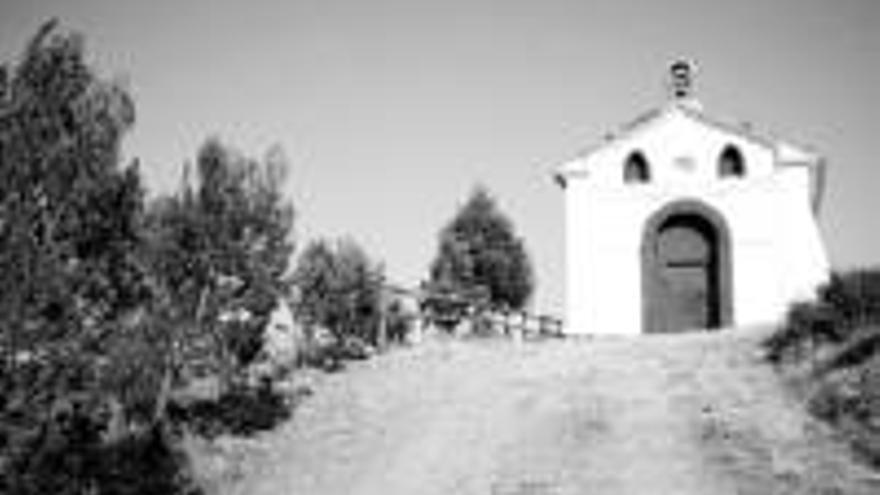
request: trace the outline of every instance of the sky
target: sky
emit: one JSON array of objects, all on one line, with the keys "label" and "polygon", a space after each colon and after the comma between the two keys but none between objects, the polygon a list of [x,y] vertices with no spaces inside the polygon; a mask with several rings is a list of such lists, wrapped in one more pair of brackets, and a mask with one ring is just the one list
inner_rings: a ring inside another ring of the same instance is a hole
[{"label": "sky", "polygon": [[880,134],[880,2],[872,0],[687,1],[489,0],[312,0],[240,1],[0,0],[0,61],[14,60],[41,22],[55,15],[64,27],[82,32],[95,65],[102,74],[125,81],[137,104],[137,123],[124,144],[128,157],[138,157],[151,193],[167,192],[179,181],[181,167],[209,136],[217,136],[250,156],[261,157],[274,143],[282,145],[292,165],[287,191],[298,209],[296,229],[299,247],[315,237],[352,236],[385,265],[391,280],[413,285],[424,278],[437,246],[437,234],[478,182],[488,187],[524,239],[535,266],[538,285],[532,310],[561,314],[564,300],[563,192],[552,182],[552,170],[599,140],[604,133],[665,100],[663,83],[668,63],[682,57],[697,64],[696,93],[708,113],[810,145],[828,158],[829,176],[820,223],[833,266],[840,268],[880,264],[880,164],[875,161]]}]

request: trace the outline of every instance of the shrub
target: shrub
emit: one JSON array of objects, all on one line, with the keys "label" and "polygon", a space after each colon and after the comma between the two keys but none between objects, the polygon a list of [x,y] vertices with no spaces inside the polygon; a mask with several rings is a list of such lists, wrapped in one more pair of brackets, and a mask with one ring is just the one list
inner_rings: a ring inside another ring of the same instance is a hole
[{"label": "shrub", "polygon": [[860,328],[874,324],[880,324],[880,270],[860,270],[833,275],[829,281],[818,289],[817,301],[796,303],[789,310],[784,323],[765,343],[768,358],[775,363],[789,357],[796,360],[822,346],[829,345],[838,345],[848,340]]},{"label": "shrub", "polygon": [[819,299],[831,306],[840,320],[841,327],[849,328],[874,323],[880,323],[880,270],[860,270],[838,274],[834,274],[828,283],[819,289]]},{"label": "shrub", "polygon": [[857,365],[831,370],[822,376],[816,389],[809,399],[809,408],[811,413],[835,426],[852,447],[858,456],[876,467],[880,467],[880,357],[876,354]]},{"label": "shrub", "polygon": [[788,311],[784,325],[768,338],[765,345],[769,359],[774,362],[779,362],[787,358],[800,359],[809,348],[834,339],[835,315],[833,309],[826,304],[809,302],[795,303]]},{"label": "shrub", "polygon": [[833,275],[827,284],[819,288],[817,301],[793,305],[783,326],[765,342],[768,358],[776,363],[790,358],[796,361],[808,357],[813,358],[810,369],[812,385],[808,398],[808,408],[812,414],[834,425],[861,458],[876,466],[880,466],[880,270],[862,270]]},{"label": "shrub", "polygon": [[291,409],[286,399],[271,386],[271,381],[265,380],[259,387],[255,388],[240,385],[231,388],[217,399],[200,399],[184,404],[171,404],[169,413],[173,422],[180,426],[184,425],[200,435],[210,438],[223,434],[244,435],[251,435],[259,431],[268,430],[290,417]]},{"label": "shrub", "polygon": [[23,495],[40,495],[50,493],[57,495],[76,495],[90,493],[129,495],[144,494],[193,495],[201,492],[194,484],[185,455],[175,447],[176,442],[159,428],[130,433],[114,441],[104,442],[101,425],[74,408],[61,411],[42,432],[21,448],[10,462],[0,480],[0,493],[13,493]]},{"label": "shrub", "polygon": [[343,369],[346,361],[368,359],[374,352],[372,348],[357,337],[343,337],[339,339],[334,339],[323,342],[318,342],[308,347],[302,355],[302,364],[329,372],[335,372]]},{"label": "shrub", "polygon": [[[109,445],[102,449],[96,481],[101,488],[98,492],[117,495],[168,494],[194,495],[201,492],[192,479],[184,452],[175,446],[179,443],[171,440],[159,429],[153,429],[138,435],[131,435]],[[181,466],[187,466],[185,471]]]}]

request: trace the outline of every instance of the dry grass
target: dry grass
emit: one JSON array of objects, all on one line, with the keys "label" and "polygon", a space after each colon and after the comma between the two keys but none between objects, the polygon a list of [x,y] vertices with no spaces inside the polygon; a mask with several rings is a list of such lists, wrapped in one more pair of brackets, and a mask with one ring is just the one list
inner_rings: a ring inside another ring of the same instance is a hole
[{"label": "dry grass", "polygon": [[758,346],[766,331],[729,331],[717,333],[648,338],[545,341],[519,344],[492,339],[430,342],[415,348],[399,350],[353,366],[341,373],[320,376],[311,383],[315,391],[289,423],[240,450],[235,478],[216,486],[219,493],[260,494],[557,494],[642,494],[829,493],[866,494],[880,492],[875,474],[853,461],[827,428],[810,417],[797,397],[787,392],[775,371],[764,363]]}]

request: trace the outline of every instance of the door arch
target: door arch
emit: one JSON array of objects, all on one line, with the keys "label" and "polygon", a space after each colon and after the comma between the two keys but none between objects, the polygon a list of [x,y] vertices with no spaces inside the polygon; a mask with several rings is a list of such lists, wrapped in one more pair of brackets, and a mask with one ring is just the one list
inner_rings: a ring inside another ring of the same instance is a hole
[{"label": "door arch", "polygon": [[731,251],[729,230],[723,217],[714,209],[702,202],[694,200],[684,200],[667,205],[649,218],[645,225],[642,244],[642,311],[643,333],[668,333],[700,328],[718,328],[732,324]]}]

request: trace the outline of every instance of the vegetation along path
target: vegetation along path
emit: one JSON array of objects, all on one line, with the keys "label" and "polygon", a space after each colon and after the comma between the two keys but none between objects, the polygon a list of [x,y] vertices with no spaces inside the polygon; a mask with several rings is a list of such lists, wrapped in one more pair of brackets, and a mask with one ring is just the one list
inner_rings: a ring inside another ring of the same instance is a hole
[{"label": "vegetation along path", "polygon": [[800,403],[783,388],[775,372],[762,362],[758,346],[763,330],[732,330],[723,332],[639,338],[606,338],[531,342],[435,340],[414,348],[395,351],[323,379],[289,424],[265,439],[265,449],[244,468],[244,478],[229,490],[235,493],[266,494],[793,494],[880,493],[878,476],[851,461],[847,449],[833,440],[827,428],[808,417]]}]

